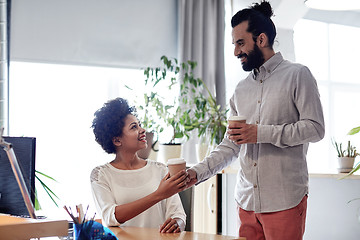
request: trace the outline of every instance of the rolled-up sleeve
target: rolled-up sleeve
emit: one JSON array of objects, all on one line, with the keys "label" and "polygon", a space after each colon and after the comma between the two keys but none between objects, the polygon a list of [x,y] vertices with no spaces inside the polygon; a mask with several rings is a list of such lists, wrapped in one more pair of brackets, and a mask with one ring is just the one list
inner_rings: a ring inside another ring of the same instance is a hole
[{"label": "rolled-up sleeve", "polygon": [[221,143],[212,151],[208,157],[204,158],[204,160],[199,163],[191,168],[196,171],[198,180],[197,184],[198,184],[204,181],[217,174],[221,170],[231,164],[234,159],[235,161],[237,156],[239,152],[240,146],[235,144],[226,137],[225,137]]},{"label": "rolled-up sleeve", "polygon": [[92,194],[97,211],[101,216],[103,222],[102,223],[106,226],[120,226],[120,223],[116,220],[115,215],[115,207],[117,206],[113,195],[110,188],[104,180],[105,176],[102,173],[99,168],[95,168],[91,174],[91,186]]}]

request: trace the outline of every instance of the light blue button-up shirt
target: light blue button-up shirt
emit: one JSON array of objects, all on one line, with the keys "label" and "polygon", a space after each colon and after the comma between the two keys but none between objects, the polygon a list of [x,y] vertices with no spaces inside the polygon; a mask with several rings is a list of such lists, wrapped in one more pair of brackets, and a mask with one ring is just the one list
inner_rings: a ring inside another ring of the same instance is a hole
[{"label": "light blue button-up shirt", "polygon": [[191,168],[197,172],[198,183],[206,180],[231,163],[234,159],[239,158],[240,164],[235,191],[235,199],[242,209],[263,213],[279,211],[291,208],[299,204],[304,195],[308,194],[308,174],[306,158],[309,143],[321,140],[324,136],[324,124],[323,113],[316,81],[307,67],[284,60],[281,53],[277,53],[262,65],[257,73],[250,73],[247,78],[239,82],[230,101],[231,115],[238,115],[247,116],[247,124],[257,124],[258,128],[257,144],[250,144],[236,145],[226,137],[214,151],[200,163]]}]

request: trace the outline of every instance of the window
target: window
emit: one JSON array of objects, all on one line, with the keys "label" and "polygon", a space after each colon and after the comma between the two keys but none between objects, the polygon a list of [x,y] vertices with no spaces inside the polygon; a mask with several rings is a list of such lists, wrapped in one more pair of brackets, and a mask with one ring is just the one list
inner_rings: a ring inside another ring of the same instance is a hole
[{"label": "window", "polygon": [[317,80],[323,106],[326,128],[325,138],[321,141],[317,143],[310,144],[308,155],[308,164],[310,172],[336,172],[337,165],[336,158],[336,152],[331,143],[332,138],[345,144],[350,140],[360,150],[360,135],[348,136],[349,130],[360,125],[359,97],[360,87],[360,81],[357,73],[358,63],[357,57],[360,53],[360,51],[355,45],[351,44],[351,39],[358,39],[360,36],[360,28],[314,21],[302,19],[298,21],[294,29],[294,40],[296,61],[308,66]]},{"label": "window", "polygon": [[134,94],[124,87],[129,81],[133,84],[143,80],[143,74],[142,70],[65,65],[19,62],[10,62],[10,112],[9,116],[10,120],[9,132],[11,136],[27,136],[36,137],[36,169],[56,179],[58,183],[47,182],[61,200],[59,209],[54,208],[53,204],[46,194],[39,186],[38,189],[39,199],[43,209],[43,214],[49,217],[59,218],[61,216],[68,217],[66,212],[62,209],[62,205],[89,204],[91,207],[93,203],[90,186],[90,173],[93,167],[112,160],[113,156],[105,153],[95,141],[91,126],[94,112],[98,109],[107,101],[116,97],[125,97],[132,103]]}]

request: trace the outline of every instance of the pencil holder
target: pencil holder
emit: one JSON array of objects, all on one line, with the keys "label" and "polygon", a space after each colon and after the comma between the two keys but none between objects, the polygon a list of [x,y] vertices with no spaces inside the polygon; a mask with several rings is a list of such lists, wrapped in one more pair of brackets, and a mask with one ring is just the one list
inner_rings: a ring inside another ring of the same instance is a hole
[{"label": "pencil holder", "polygon": [[75,223],[73,224],[74,232],[74,239],[77,240],[117,240],[116,236],[107,228],[102,226],[104,225],[92,220],[85,222],[81,224],[77,224]]}]

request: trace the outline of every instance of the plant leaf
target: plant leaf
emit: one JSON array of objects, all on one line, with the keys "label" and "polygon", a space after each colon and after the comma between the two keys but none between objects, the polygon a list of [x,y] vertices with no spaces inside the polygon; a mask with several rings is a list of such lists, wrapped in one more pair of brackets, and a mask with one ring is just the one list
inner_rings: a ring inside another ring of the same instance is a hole
[{"label": "plant leaf", "polygon": [[[45,191],[56,206],[58,207],[58,205],[54,197],[58,199],[60,198],[39,178],[38,174],[39,174],[56,182],[58,182],[55,179],[45,174],[38,171],[36,171],[35,177],[39,182]],[[37,210],[41,209],[39,202],[37,197],[36,198],[37,203],[38,201],[38,208]],[[37,196],[37,192],[36,191],[36,196]]]},{"label": "plant leaf", "polygon": [[36,171],[37,174],[41,174],[41,175],[54,181],[56,182],[58,181],[53,178],[37,170]]},{"label": "plant leaf", "polygon": [[350,130],[348,134],[349,135],[353,135],[359,132],[360,130],[360,126],[358,127],[356,127]]}]

